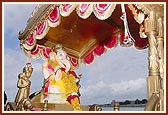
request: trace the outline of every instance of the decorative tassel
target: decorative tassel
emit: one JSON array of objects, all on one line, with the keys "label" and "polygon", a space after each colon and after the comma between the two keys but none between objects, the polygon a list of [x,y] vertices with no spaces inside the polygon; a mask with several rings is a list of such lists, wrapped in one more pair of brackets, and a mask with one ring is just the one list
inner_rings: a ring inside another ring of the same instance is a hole
[{"label": "decorative tassel", "polygon": [[135,41],[131,35],[129,30],[128,25],[126,14],[125,8],[124,4],[121,4],[121,9],[123,14],[120,18],[123,20],[124,24],[124,32],[125,36],[124,34],[125,37],[123,42],[126,47],[127,45],[127,47],[132,45],[134,41]]}]

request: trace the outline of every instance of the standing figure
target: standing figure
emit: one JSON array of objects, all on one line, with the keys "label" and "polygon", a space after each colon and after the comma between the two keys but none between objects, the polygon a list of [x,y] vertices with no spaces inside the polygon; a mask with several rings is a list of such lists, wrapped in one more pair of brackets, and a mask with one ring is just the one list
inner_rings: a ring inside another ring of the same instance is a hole
[{"label": "standing figure", "polygon": [[51,101],[52,103],[55,102],[61,103],[59,102],[66,103],[70,103],[72,106],[74,111],[75,110],[81,110],[80,106],[79,97],[78,92],[79,94],[79,85],[76,84],[79,82],[79,79],[74,71],[72,70],[70,62],[68,57],[65,51],[63,50],[61,45],[57,45],[54,51],[50,53],[50,58],[43,63],[43,71],[45,79],[44,82],[44,87],[45,99],[43,100],[48,100],[49,104]]},{"label": "standing figure", "polygon": [[[25,100],[29,101],[30,87],[31,83],[29,79],[30,78],[33,71],[33,69],[31,65],[31,64],[28,63],[23,69],[23,73],[20,73],[18,76],[19,79],[18,80],[17,86],[19,89],[16,96],[15,101],[16,106],[16,110],[22,110],[25,108],[19,108],[22,107],[24,101],[25,103]],[[29,103],[31,103],[30,101]],[[29,105],[30,107],[30,104]]]},{"label": "standing figure", "polygon": [[43,62],[43,66],[42,66],[44,77],[44,101],[47,100],[48,100],[48,103],[67,103],[65,94],[65,90],[63,82],[60,75],[61,74],[60,71],[60,67],[57,60],[56,54],[55,52],[51,52],[50,54],[50,58],[47,60]]}]

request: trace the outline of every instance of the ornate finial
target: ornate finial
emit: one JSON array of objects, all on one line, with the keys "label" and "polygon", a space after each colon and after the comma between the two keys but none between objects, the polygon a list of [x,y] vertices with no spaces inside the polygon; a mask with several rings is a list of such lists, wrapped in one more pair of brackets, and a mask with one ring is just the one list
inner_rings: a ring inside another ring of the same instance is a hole
[{"label": "ornate finial", "polygon": [[45,99],[44,104],[42,111],[47,111],[48,109],[48,100],[46,100]]},{"label": "ornate finial", "polygon": [[115,102],[114,105],[114,111],[119,111],[120,108],[118,107],[120,106],[118,102]]}]

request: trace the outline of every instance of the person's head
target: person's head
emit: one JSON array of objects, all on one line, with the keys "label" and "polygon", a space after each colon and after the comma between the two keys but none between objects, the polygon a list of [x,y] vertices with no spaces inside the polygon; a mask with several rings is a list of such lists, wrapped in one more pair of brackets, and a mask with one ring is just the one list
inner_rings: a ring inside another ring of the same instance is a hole
[{"label": "person's head", "polygon": [[29,78],[30,78],[31,75],[33,71],[32,65],[29,63],[27,63],[25,67],[23,69],[23,73],[25,73],[26,77]]},{"label": "person's head", "polygon": [[56,57],[60,59],[58,60],[66,60],[64,59],[68,60],[67,55],[67,53],[63,50],[61,49],[56,52]]},{"label": "person's head", "polygon": [[56,60],[57,60],[59,65],[64,68],[67,70],[65,71],[69,71],[70,69],[71,64],[70,66],[70,64],[69,57],[68,57],[66,52],[63,50],[61,45],[57,45],[59,46],[56,46],[55,50],[56,54]]}]

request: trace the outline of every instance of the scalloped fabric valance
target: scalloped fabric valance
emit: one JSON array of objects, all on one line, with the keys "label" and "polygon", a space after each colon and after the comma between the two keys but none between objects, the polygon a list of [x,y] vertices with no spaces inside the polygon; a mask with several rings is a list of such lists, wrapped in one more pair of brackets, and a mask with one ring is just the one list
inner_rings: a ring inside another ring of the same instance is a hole
[{"label": "scalloped fabric valance", "polygon": [[[41,45],[37,44],[37,40],[43,39],[46,35],[51,27],[57,27],[61,22],[61,16],[66,17],[67,17],[75,10],[79,17],[83,19],[87,19],[92,13],[100,20],[104,20],[110,17],[114,11],[116,7],[116,4],[63,4],[55,6],[55,7],[45,20],[41,22],[22,44],[23,49],[25,54],[30,57],[35,59],[40,57],[45,58],[49,58],[49,53],[53,50],[49,47],[45,47]],[[130,41],[130,35],[125,33],[130,31],[126,27],[127,31],[121,32],[120,34],[116,34],[112,36],[107,40],[103,43],[99,44],[96,46],[88,53],[83,57],[82,62],[87,63],[85,64],[90,64],[94,62],[95,56],[102,56],[108,48],[109,49],[116,47],[119,41],[122,46],[128,46],[132,45],[132,41],[133,42],[136,48],[140,48],[143,49],[147,47],[148,45],[148,41],[144,38],[148,37],[144,34],[144,25],[143,23],[144,19],[144,15],[142,11],[137,9],[136,5],[128,4],[129,5],[125,5],[132,11],[132,14],[136,22],[139,23],[140,27],[137,37]],[[71,62],[74,67],[77,67],[79,62],[75,57],[70,57]],[[126,13],[127,12],[123,13],[124,17]],[[124,18],[121,20],[126,21]]]}]

